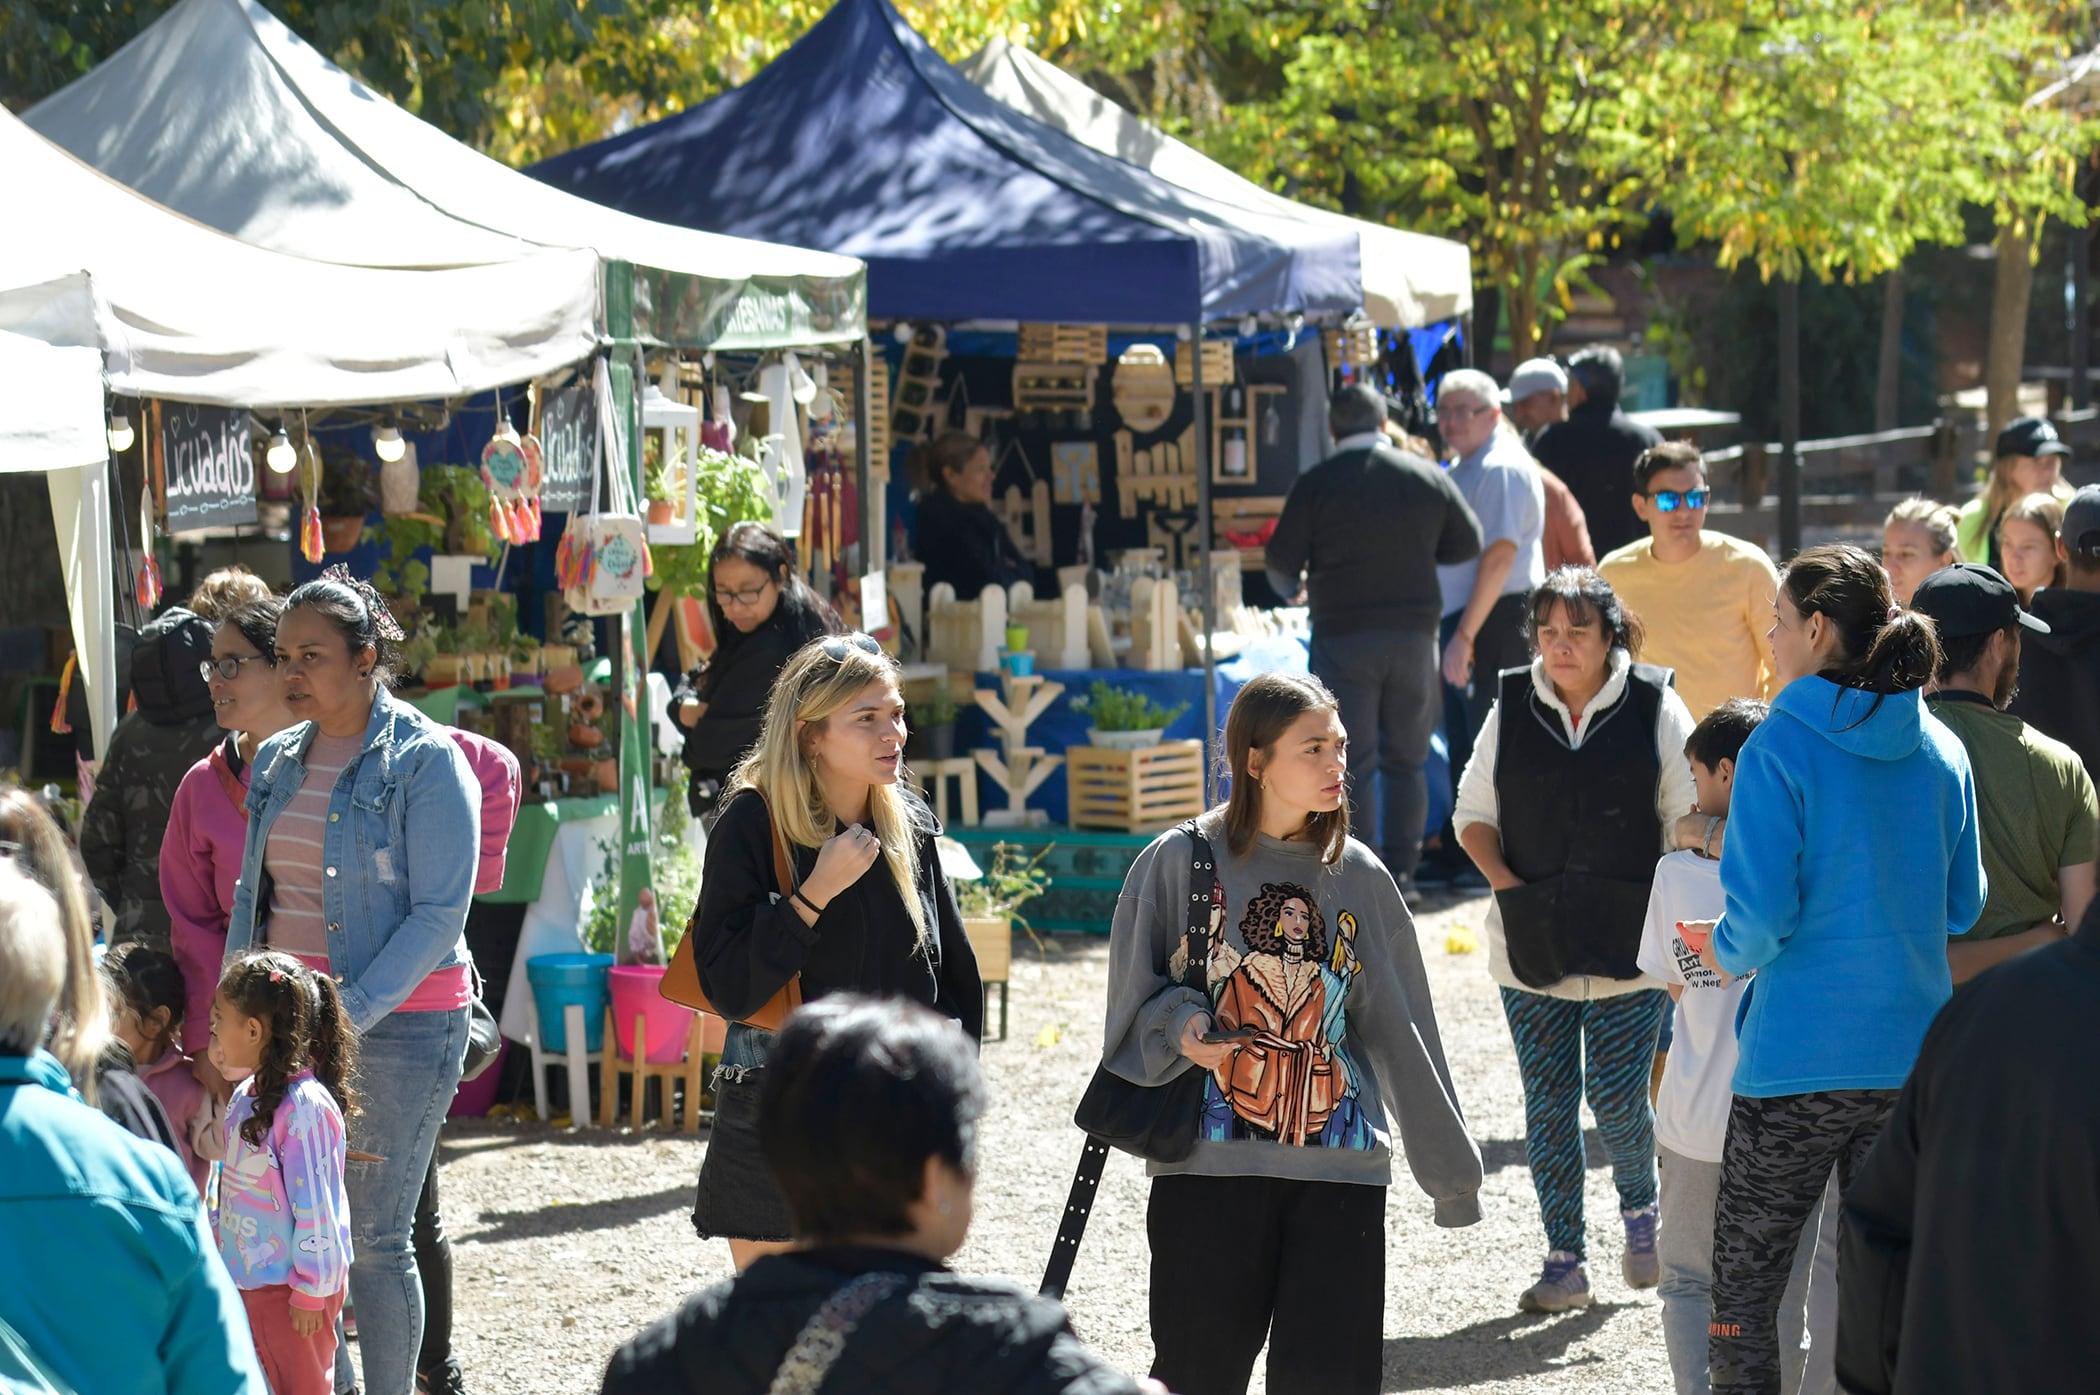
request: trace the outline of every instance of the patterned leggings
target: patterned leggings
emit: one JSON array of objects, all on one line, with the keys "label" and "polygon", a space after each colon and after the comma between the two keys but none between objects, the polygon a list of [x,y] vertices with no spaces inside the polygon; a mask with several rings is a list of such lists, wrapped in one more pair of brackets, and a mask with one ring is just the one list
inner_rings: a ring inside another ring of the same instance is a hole
[{"label": "patterned leggings", "polygon": [[1549,1248],[1586,1257],[1583,1205],[1585,1158],[1579,1111],[1585,1092],[1610,1155],[1621,1206],[1627,1210],[1645,1208],[1657,1200],[1656,1151],[1648,1086],[1657,1037],[1670,1000],[1662,990],[1644,990],[1604,999],[1571,1001],[1505,987],[1500,990],[1525,1091],[1527,1150]]}]

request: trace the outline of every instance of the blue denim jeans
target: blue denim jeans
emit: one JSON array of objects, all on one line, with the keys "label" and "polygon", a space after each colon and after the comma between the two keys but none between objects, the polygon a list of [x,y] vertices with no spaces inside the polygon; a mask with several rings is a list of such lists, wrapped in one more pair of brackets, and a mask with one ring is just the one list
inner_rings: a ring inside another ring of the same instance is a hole
[{"label": "blue denim jeans", "polygon": [[1348,759],[1352,825],[1362,839],[1375,845],[1393,877],[1404,884],[1412,877],[1420,857],[1429,804],[1424,768],[1437,726],[1441,697],[1437,640],[1427,631],[1379,630],[1335,635],[1315,634],[1310,645],[1310,670],[1334,692],[1349,738]]},{"label": "blue denim jeans", "polygon": [[[348,1287],[356,1315],[364,1395],[412,1395],[423,1328],[423,1300],[411,1241],[414,1215],[444,1118],[459,1084],[468,1034],[468,1009],[438,1012],[395,1012],[383,1018],[359,1039],[355,1082],[362,1108],[350,1127],[349,1148],[378,1156],[379,1162],[350,1161],[346,1171],[346,1192],[351,1215],[353,1254]],[[337,1390],[350,1388],[350,1362],[344,1347],[338,1345]]]}]

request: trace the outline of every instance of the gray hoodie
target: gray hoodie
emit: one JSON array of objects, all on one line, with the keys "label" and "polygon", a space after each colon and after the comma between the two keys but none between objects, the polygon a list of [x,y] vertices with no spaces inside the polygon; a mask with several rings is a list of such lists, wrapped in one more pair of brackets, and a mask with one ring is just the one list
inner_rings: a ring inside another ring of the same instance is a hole
[{"label": "gray hoodie", "polygon": [[1209,1009],[1219,1027],[1257,1030],[1207,1082],[1197,1146],[1182,1164],[1147,1164],[1150,1174],[1182,1173],[1389,1185],[1395,1118],[1416,1182],[1434,1199],[1437,1224],[1458,1227],[1478,1220],[1482,1165],[1449,1074],[1411,916],[1382,862],[1352,838],[1336,867],[1322,865],[1317,845],[1258,836],[1243,857],[1230,853],[1219,810],[1198,821],[1216,854],[1218,894],[1212,902],[1209,996],[1179,984],[1192,845],[1180,831],[1165,833],[1139,855],[1127,876],[1112,927],[1104,1064],[1134,1084],[1161,1084],[1193,1067],[1177,1046],[1186,1022]]}]

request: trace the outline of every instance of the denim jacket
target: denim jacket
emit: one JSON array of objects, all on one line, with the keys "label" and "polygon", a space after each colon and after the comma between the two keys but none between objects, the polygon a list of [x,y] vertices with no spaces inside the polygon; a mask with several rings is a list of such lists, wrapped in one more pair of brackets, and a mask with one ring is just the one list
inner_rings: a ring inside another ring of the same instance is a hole
[{"label": "denim jacket", "polygon": [[[431,972],[469,962],[463,930],[478,861],[480,788],[461,752],[442,726],[382,690],[374,703],[362,750],[341,773],[331,796],[323,846],[323,904],[330,961],[350,1023],[361,1035],[397,1008]],[[304,760],[317,727],[304,721],[264,741],[257,754],[246,803],[249,825],[227,938],[228,958],[266,942],[268,891],[263,859],[272,826],[306,778]]]}]

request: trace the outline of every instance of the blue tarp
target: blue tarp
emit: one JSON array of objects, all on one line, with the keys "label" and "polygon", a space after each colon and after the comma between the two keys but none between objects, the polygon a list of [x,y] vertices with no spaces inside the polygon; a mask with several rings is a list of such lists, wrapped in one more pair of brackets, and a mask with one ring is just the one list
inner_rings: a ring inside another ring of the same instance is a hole
[{"label": "blue tarp", "polygon": [[658,221],[865,257],[871,319],[993,319],[1159,325],[1291,311],[1347,313],[1363,302],[1355,233],[1220,205],[1080,143],[986,95],[931,49],[886,0],[840,0],[820,23],[747,84],[693,109],[536,165],[527,172],[567,191]]}]

